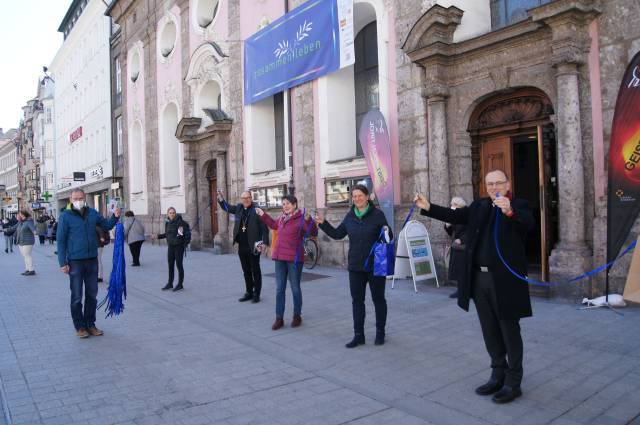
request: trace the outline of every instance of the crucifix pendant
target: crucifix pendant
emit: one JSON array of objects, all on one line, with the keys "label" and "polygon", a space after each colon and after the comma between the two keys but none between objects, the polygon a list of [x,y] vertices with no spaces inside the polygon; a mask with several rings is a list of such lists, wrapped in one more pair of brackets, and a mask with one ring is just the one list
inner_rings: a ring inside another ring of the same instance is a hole
[{"label": "crucifix pendant", "polygon": [[243,225],[242,230],[242,232],[245,232],[246,231],[246,227],[247,226]]}]

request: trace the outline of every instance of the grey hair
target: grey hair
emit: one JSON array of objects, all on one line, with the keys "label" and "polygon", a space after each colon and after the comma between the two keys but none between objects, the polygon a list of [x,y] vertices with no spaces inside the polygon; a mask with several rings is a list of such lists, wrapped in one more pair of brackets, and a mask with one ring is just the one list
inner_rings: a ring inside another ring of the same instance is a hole
[{"label": "grey hair", "polygon": [[467,205],[466,201],[461,197],[456,196],[451,199],[451,203],[454,203],[460,207],[466,207]]},{"label": "grey hair", "polygon": [[71,191],[71,195],[73,195],[73,193],[82,193],[86,198],[86,194],[85,191],[81,188],[75,188]]}]

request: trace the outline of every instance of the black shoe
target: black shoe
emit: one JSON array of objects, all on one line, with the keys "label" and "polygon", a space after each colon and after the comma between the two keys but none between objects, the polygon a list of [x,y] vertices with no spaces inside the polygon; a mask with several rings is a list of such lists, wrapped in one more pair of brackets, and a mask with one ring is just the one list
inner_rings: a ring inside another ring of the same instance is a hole
[{"label": "black shoe", "polygon": [[503,383],[499,381],[491,379],[485,384],[475,389],[476,394],[484,396],[493,394],[498,392],[503,387]]},{"label": "black shoe", "polygon": [[173,284],[172,283],[168,283],[161,289],[164,290],[169,290],[173,288]]},{"label": "black shoe", "polygon": [[247,293],[245,293],[243,297],[238,300],[240,302],[245,302],[253,299],[253,296],[251,294]]},{"label": "black shoe", "polygon": [[103,281],[103,279],[102,278],[98,278],[97,281],[98,283],[102,283]]},{"label": "black shoe", "polygon": [[522,395],[522,391],[521,391],[520,387],[512,387],[505,385],[493,396],[492,401],[498,404],[503,404],[511,402]]},{"label": "black shoe", "polygon": [[449,295],[449,298],[456,299],[454,298],[458,298],[458,290],[455,291],[455,292]]},{"label": "black shoe", "polygon": [[182,283],[179,283],[174,289],[173,287],[173,292],[179,291],[183,289],[183,287]]},{"label": "black shoe", "polygon": [[36,272],[32,270],[32,271],[25,272],[27,273],[24,275],[28,276],[31,276],[36,275]]},{"label": "black shoe", "polygon": [[20,274],[24,276],[28,275],[29,272],[27,271],[23,272]]},{"label": "black shoe", "polygon": [[131,267],[138,267],[141,265],[138,263],[133,263],[132,262]]},{"label": "black shoe", "polygon": [[365,343],[365,337],[362,335],[356,335],[350,342],[345,345],[346,348],[354,348],[358,346],[359,345],[364,345]]},{"label": "black shoe", "polygon": [[374,345],[381,346],[379,345],[384,345],[385,341],[385,333],[383,332],[378,332],[377,331],[375,340]]},{"label": "black shoe", "polygon": [[256,303],[260,302],[260,295],[256,294],[254,294],[252,299],[251,302],[255,304]]}]

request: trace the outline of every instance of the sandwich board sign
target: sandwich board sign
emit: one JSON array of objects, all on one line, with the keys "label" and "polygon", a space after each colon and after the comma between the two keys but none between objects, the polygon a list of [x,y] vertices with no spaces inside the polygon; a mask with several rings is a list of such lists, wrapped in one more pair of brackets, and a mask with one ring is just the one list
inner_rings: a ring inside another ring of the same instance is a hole
[{"label": "sandwich board sign", "polygon": [[396,279],[412,278],[415,292],[418,293],[416,282],[431,279],[436,279],[436,284],[439,288],[436,272],[435,265],[428,232],[425,226],[418,221],[413,220],[407,223],[407,224],[398,237],[395,272],[393,277],[392,288],[394,288]]}]

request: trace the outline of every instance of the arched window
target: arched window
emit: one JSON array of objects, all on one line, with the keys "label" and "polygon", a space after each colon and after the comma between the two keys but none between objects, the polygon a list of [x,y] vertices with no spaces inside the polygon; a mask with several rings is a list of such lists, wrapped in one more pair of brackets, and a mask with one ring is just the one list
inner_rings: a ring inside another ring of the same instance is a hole
[{"label": "arched window", "polygon": [[180,157],[179,142],[175,136],[176,129],[179,119],[177,106],[171,102],[165,109],[162,116],[162,137],[161,164],[162,168],[161,177],[161,183],[163,188],[171,188],[180,186]]},{"label": "arched window", "polygon": [[364,155],[358,139],[358,133],[364,115],[372,109],[379,109],[378,45],[377,40],[376,20],[365,26],[356,36],[354,45],[355,53],[354,76],[356,111],[356,154],[359,156]]}]

